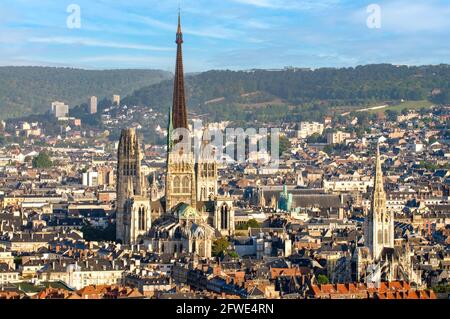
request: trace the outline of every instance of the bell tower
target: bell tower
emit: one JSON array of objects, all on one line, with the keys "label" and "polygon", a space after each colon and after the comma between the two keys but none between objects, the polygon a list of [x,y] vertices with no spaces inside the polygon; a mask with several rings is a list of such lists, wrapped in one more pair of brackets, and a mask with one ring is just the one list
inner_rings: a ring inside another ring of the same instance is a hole
[{"label": "bell tower", "polygon": [[121,241],[126,244],[130,243],[131,238],[134,232],[134,220],[132,212],[130,209],[130,201],[134,199],[134,201],[140,200],[145,202],[145,183],[141,168],[141,162],[143,157],[140,146],[138,137],[134,128],[122,130],[118,149],[117,182],[116,189],[117,193],[116,210],[116,239]]},{"label": "bell tower", "polygon": [[393,248],[394,246],[394,218],[393,214],[387,211],[386,202],[386,194],[384,189],[382,168],[381,167],[381,158],[378,143],[377,145],[376,161],[375,170],[375,175],[370,212],[366,218],[365,229],[366,246],[368,247],[371,252],[373,260],[379,260],[384,247]]}]

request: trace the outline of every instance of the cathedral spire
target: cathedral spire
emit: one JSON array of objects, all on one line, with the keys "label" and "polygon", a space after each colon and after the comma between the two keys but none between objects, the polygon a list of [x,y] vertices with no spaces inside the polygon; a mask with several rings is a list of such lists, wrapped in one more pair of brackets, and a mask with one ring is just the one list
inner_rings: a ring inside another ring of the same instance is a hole
[{"label": "cathedral spire", "polygon": [[184,76],[183,59],[182,48],[183,38],[181,26],[181,15],[179,12],[178,17],[178,27],[176,36],[177,50],[176,64],[174,84],[173,103],[172,109],[173,123],[173,129],[182,128],[188,128],[187,119],[186,100],[185,95]]},{"label": "cathedral spire", "polygon": [[375,168],[375,174],[374,187],[373,194],[375,199],[375,195],[384,196],[384,191],[383,176],[381,164],[381,159],[379,147],[379,143],[377,143],[376,163]]}]

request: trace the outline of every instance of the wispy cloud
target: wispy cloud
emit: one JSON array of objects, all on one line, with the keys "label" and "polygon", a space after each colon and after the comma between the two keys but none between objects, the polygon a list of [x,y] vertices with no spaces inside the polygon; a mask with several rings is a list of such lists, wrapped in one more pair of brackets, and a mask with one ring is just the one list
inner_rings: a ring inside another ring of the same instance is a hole
[{"label": "wispy cloud", "polygon": [[[188,72],[202,71],[217,68],[276,68],[288,65],[313,67],[326,66],[346,66],[371,63],[450,63],[450,42],[445,40],[450,37],[450,0],[228,0],[217,1],[205,0],[182,1],[182,20],[185,37],[185,48],[186,68]],[[81,8],[82,28],[69,30],[66,26],[67,13],[66,8],[70,1],[39,0],[0,0],[0,63],[52,65],[61,65],[92,68],[150,67],[172,70],[174,65],[175,35],[179,0],[136,0],[128,1],[102,0],[74,0]],[[368,29],[366,23],[367,16],[366,7],[374,2],[381,6],[382,29]]]},{"label": "wispy cloud", "polygon": [[70,45],[74,45],[96,47],[110,48],[123,49],[144,50],[153,51],[172,51],[173,48],[153,46],[149,45],[127,43],[104,41],[95,39],[74,37],[33,37],[28,39],[28,42],[37,43],[51,44]]},{"label": "wispy cloud", "polygon": [[[183,33],[189,35],[219,39],[230,39],[239,37],[241,35],[238,30],[224,27],[224,26],[212,24],[201,28],[195,28],[183,25]],[[148,26],[159,29],[167,31],[174,32],[175,30],[174,24],[164,22],[150,17],[133,14],[129,16],[134,19],[135,22],[139,22]]]},{"label": "wispy cloud", "polygon": [[299,10],[307,10],[330,7],[329,6],[338,4],[341,0],[325,0],[321,1],[313,0],[231,0],[234,2],[258,7],[262,8],[275,9],[281,9],[290,10],[294,9]]}]

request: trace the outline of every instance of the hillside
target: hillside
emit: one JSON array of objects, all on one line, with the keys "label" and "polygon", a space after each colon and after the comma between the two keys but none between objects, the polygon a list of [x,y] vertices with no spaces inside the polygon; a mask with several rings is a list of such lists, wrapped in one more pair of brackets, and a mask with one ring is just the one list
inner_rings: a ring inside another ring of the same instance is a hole
[{"label": "hillside", "polygon": [[155,70],[106,70],[102,71],[65,68],[41,67],[0,67],[0,115],[2,119],[46,112],[50,107],[51,102],[55,100],[63,101],[72,106],[86,102],[89,96],[96,95],[100,100],[106,97],[110,98],[114,94],[124,95],[131,94],[134,90],[170,79],[172,75],[167,72]]},{"label": "hillside", "polygon": [[[288,118],[298,120],[306,118],[317,119],[331,111],[345,110],[392,101],[406,100],[415,101],[431,99],[438,103],[450,103],[449,95],[450,87],[450,65],[409,67],[380,64],[338,69],[326,68],[313,70],[297,69],[289,69],[277,71],[260,70],[248,71],[211,71],[186,77],[186,83],[189,111],[201,114],[208,114],[210,119],[268,120]],[[166,113],[172,102],[172,79],[136,91],[131,95],[124,99],[124,103],[136,105],[149,105]],[[433,89],[436,95],[430,95]],[[253,111],[258,107],[258,112]]]}]

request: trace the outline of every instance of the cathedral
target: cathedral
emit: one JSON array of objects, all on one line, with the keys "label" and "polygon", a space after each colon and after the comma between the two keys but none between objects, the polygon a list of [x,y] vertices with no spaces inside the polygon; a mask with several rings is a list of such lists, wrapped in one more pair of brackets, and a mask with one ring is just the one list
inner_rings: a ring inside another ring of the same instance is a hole
[{"label": "cathedral", "polygon": [[[132,245],[142,243],[149,246],[155,253],[191,253],[203,257],[211,257],[211,242],[221,236],[228,236],[234,234],[234,211],[232,198],[228,195],[220,196],[218,192],[218,169],[213,147],[208,142],[208,129],[204,130],[199,153],[195,156],[192,148],[193,132],[189,131],[184,80],[183,55],[182,51],[183,37],[179,15],[176,37],[177,50],[172,109],[169,113],[167,148],[167,165],[165,177],[165,195],[159,196],[156,175],[149,186],[141,171],[142,153],[138,137],[134,129],[123,129],[120,139],[118,153],[117,179],[116,238],[125,244]],[[176,136],[178,130],[186,130],[188,136]]]},{"label": "cathedral", "polygon": [[407,243],[399,242],[397,245],[394,240],[394,214],[387,211],[386,203],[386,194],[384,189],[383,178],[379,145],[377,145],[376,161],[375,166],[375,176],[370,210],[365,219],[364,224],[364,246],[355,248],[354,257],[356,265],[356,280],[371,283],[383,281],[405,280],[410,283],[421,284],[421,277],[419,273],[413,269],[411,260],[412,254]]}]

